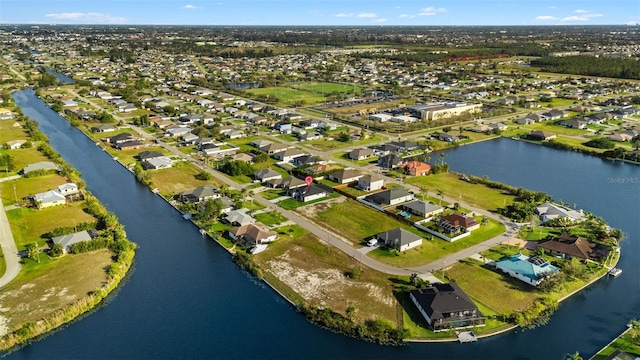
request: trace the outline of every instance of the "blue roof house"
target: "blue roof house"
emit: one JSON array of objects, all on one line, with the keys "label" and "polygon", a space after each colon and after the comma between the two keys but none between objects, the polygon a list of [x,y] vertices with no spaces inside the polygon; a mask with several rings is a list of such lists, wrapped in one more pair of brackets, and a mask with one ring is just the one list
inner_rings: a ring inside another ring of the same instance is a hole
[{"label": "blue roof house", "polygon": [[496,268],[507,274],[533,286],[539,285],[546,277],[555,275],[559,270],[558,268],[552,265],[542,258],[536,256],[531,257],[521,254],[517,254],[509,258],[498,261],[495,265]]}]

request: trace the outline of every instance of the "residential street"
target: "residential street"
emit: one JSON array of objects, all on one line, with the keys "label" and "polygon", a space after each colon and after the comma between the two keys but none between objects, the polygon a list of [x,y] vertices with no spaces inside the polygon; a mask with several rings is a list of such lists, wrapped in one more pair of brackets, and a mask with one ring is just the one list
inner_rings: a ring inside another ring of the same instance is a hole
[{"label": "residential street", "polygon": [[7,284],[17,276],[21,269],[20,258],[11,230],[9,221],[6,214],[2,201],[0,199],[0,245],[6,264],[6,270],[0,279],[0,288]]}]

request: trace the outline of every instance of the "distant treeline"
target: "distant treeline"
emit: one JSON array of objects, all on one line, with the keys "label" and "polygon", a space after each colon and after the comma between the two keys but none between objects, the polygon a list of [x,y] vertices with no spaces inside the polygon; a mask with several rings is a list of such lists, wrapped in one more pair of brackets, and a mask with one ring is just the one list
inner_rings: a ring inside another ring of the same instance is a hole
[{"label": "distant treeline", "polygon": [[640,62],[636,59],[629,58],[623,59],[595,57],[591,56],[568,56],[564,57],[544,57],[531,61],[531,65],[539,67],[548,72],[573,74],[616,78],[633,79],[640,80]]}]

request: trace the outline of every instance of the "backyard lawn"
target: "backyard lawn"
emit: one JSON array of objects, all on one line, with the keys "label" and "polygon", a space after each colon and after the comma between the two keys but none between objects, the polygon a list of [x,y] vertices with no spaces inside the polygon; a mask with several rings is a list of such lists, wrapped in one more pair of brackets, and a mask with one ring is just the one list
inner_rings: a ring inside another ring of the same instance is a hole
[{"label": "backyard lawn", "polygon": [[218,186],[220,185],[215,178],[208,180],[200,180],[194,177],[202,171],[193,164],[185,162],[180,162],[178,165],[171,168],[150,171],[151,180],[154,187],[159,189],[160,192],[166,199],[180,192],[208,184],[212,184]]},{"label": "backyard lawn", "polygon": [[48,174],[48,175],[26,178],[21,178],[16,180],[0,183],[0,196],[1,194],[5,206],[16,204],[16,198],[18,202],[22,202],[24,198],[32,195],[50,190],[56,189],[58,186],[67,182],[66,178],[57,174]]}]

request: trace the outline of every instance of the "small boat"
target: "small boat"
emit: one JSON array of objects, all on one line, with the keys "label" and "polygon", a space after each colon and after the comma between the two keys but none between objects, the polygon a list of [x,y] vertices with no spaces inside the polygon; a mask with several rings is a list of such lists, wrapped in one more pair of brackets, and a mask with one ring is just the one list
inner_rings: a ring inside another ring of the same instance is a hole
[{"label": "small boat", "polygon": [[608,273],[609,275],[613,277],[617,277],[622,273],[622,269],[616,268],[611,268]]}]

